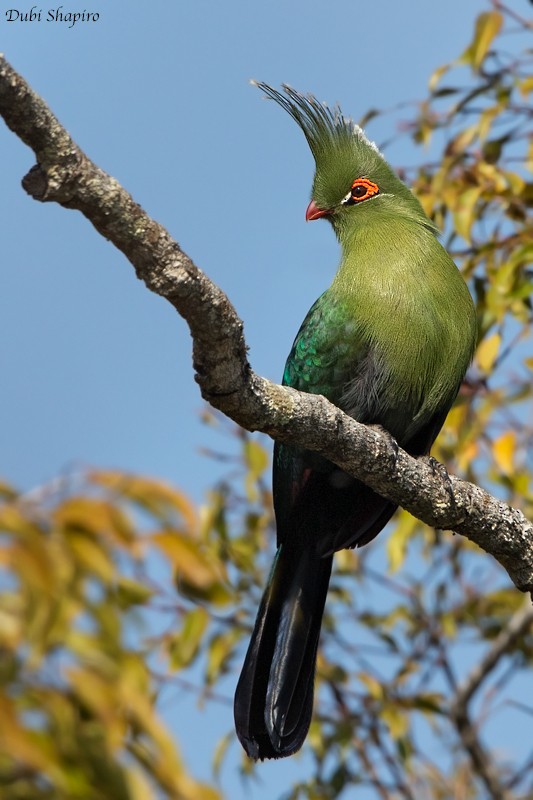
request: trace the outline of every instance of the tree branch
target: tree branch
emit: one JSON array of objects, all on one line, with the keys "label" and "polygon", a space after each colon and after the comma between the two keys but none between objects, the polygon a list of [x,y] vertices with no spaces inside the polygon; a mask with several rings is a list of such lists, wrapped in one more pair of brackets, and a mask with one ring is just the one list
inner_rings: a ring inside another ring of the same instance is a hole
[{"label": "tree branch", "polygon": [[397,447],[389,435],[377,428],[362,426],[325,399],[271,383],[253,372],[247,358],[242,323],[226,295],[195,265],[163,227],[149,217],[117,181],[95,165],[75,143],[41,99],[1,56],[0,61],[0,111],[10,129],[35,152],[37,163],[23,180],[24,189],[37,201],[52,202],[81,211],[96,229],[124,253],[148,288],[168,300],[189,325],[193,341],[193,362],[202,397],[245,429],[262,431],[276,440],[313,449],[432,527],[454,530],[470,539],[496,558],[504,566],[516,586],[523,591],[533,592],[533,526],[520,511],[497,500],[479,487],[448,475],[444,467],[431,459],[414,459]]}]

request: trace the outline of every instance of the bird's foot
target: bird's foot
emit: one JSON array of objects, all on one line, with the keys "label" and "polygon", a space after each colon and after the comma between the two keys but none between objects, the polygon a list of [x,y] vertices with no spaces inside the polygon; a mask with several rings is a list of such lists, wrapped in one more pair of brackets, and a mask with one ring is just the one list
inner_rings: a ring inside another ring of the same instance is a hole
[{"label": "bird's foot", "polygon": [[440,462],[432,456],[428,456],[426,460],[434,475],[435,475],[440,479],[443,488],[449,498],[452,514],[457,511],[457,505],[452,483],[449,473],[445,465]]},{"label": "bird's foot", "polygon": [[399,446],[396,440],[388,430],[379,424],[375,424],[368,426],[378,431],[386,440],[386,454],[393,464],[395,466],[398,460]]}]

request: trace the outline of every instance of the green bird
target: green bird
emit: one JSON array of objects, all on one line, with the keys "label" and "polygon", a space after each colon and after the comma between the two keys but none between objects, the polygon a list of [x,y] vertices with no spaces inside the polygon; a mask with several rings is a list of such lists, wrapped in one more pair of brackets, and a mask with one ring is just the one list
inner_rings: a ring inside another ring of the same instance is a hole
[{"label": "green bird", "polygon": [[[341,262],[331,285],[312,306],[300,328],[286,362],[283,383],[301,391],[320,394],[361,423],[382,425],[404,450],[416,457],[428,453],[458,392],[476,345],[476,316],[470,293],[456,266],[439,241],[437,231],[420,204],[357,125],[342,115],[339,107],[330,108],[284,84],[282,93],[261,82],[256,85],[286,110],[301,128],[317,163],[310,202],[306,212],[306,220],[327,219],[331,224],[341,247]],[[397,507],[328,461],[303,448],[278,444],[274,445],[273,490],[278,549],[259,611],[236,691],[234,711],[237,734],[247,754],[254,759],[279,758],[296,752],[304,742],[311,721],[317,648],[334,551],[367,544],[383,529]]]}]

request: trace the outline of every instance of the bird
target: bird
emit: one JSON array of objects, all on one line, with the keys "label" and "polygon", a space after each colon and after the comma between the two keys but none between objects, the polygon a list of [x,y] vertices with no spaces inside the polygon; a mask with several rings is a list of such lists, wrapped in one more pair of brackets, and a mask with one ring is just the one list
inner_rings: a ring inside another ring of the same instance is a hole
[{"label": "bird", "polygon": [[[332,107],[283,83],[279,91],[263,82],[253,82],[267,97],[281,106],[301,128],[315,160],[315,174],[305,220],[328,220],[340,245],[340,262],[330,287],[313,303],[296,336],[285,365],[282,383],[299,391],[322,395],[360,423],[379,425],[411,456],[427,455],[457,395],[477,343],[476,309],[463,277],[439,239],[438,230],[412,192],[389,165],[378,148],[350,118],[344,116],[338,104]],[[277,550],[235,693],[234,716],[237,735],[247,755],[256,761],[290,756],[304,744],[312,718],[316,656],[334,552],[367,544],[385,527],[397,506],[319,455],[301,447],[276,442],[273,457],[273,497],[277,534]]]}]

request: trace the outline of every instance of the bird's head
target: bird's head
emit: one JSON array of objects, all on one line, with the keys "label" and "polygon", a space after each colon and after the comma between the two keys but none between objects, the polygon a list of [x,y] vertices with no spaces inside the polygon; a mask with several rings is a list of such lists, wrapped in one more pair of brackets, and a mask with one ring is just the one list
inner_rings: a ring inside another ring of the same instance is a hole
[{"label": "bird's head", "polygon": [[419,202],[387,163],[376,145],[367,138],[362,129],[350,119],[345,117],[337,105],[332,109],[316,100],[312,95],[303,95],[287,85],[282,86],[283,92],[279,92],[266,84],[253,82],[270,98],[274,100],[288,112],[302,129],[314,157],[316,166],[311,199],[306,212],[306,220],[326,218],[333,226],[338,237],[342,239],[344,233],[374,221],[382,221],[389,215],[402,215],[433,229]]}]

